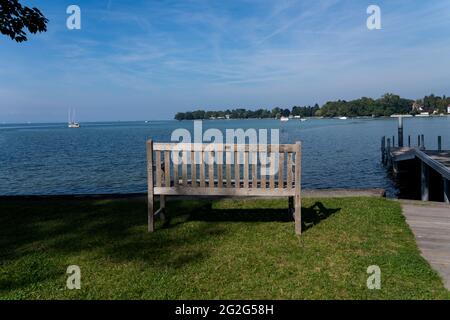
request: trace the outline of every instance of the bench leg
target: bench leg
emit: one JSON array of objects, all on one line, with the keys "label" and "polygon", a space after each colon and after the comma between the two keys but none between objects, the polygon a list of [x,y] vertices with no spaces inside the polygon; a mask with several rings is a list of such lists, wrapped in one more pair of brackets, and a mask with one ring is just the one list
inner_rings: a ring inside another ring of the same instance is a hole
[{"label": "bench leg", "polygon": [[294,214],[294,197],[289,197],[288,200],[288,212],[290,216]]},{"label": "bench leg", "polygon": [[148,232],[153,232],[154,230],[154,198],[153,194],[149,194],[148,197]]},{"label": "bench leg", "polygon": [[163,222],[166,221],[166,200],[164,195],[160,195],[160,205],[161,211],[160,215],[161,219]]},{"label": "bench leg", "polygon": [[295,231],[297,235],[300,235],[302,232],[301,210],[301,198],[298,194],[296,197],[295,195],[295,211],[294,215],[295,221]]}]

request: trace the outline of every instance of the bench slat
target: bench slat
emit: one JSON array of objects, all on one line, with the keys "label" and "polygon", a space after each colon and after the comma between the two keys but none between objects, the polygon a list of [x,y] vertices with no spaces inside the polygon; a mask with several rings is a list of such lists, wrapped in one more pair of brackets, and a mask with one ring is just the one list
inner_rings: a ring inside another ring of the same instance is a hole
[{"label": "bench slat", "polygon": [[214,152],[212,151],[211,150],[208,154],[208,167],[209,171],[208,176],[208,184],[209,188],[214,188],[214,165],[215,167],[214,160]]},{"label": "bench slat", "polygon": [[206,160],[203,153],[200,153],[200,187],[205,187],[205,162]]},{"label": "bench slat", "polygon": [[246,152],[244,154],[244,164],[243,168],[244,172],[244,181],[243,188],[248,188],[249,186],[249,154],[250,153]]},{"label": "bench slat", "polygon": [[227,188],[231,188],[232,186],[231,165],[233,152],[226,152],[226,186]]},{"label": "bench slat", "polygon": [[293,175],[293,153],[288,153],[287,171],[287,187],[289,190],[292,189]]},{"label": "bench slat", "polygon": [[198,186],[197,185],[197,163],[195,157],[195,152],[193,151],[191,151],[191,181],[192,179],[191,185],[194,187]]},{"label": "bench slat", "polygon": [[257,188],[258,186],[258,180],[257,169],[258,165],[257,160],[257,153],[255,152],[251,152],[250,154],[252,161],[251,159],[252,165],[251,163],[252,171],[252,188]]},{"label": "bench slat", "polygon": [[156,151],[156,185],[157,187],[161,187],[162,186],[161,181],[162,174],[161,161],[161,151]]},{"label": "bench slat", "polygon": [[218,183],[217,187],[220,188],[224,187],[223,186],[223,154],[222,152],[218,152],[218,162],[216,167],[217,169],[217,179]]},{"label": "bench slat", "polygon": [[188,153],[187,151],[183,151],[182,171],[182,182],[183,186],[187,186],[187,177],[188,173],[187,170],[188,158],[187,160]]},{"label": "bench slat", "polygon": [[270,175],[269,180],[270,178],[269,186],[270,190],[272,190],[273,191],[275,187],[275,177],[276,155],[275,153],[271,153],[270,156],[270,166],[269,171],[270,169]]},{"label": "bench slat", "polygon": [[169,151],[165,151],[164,154],[164,161],[165,165],[164,166],[165,184],[166,187],[170,187],[171,183],[171,175],[170,177],[171,171],[170,169],[171,165],[170,157],[170,153]]},{"label": "bench slat", "polygon": [[267,163],[267,153],[263,152],[265,153],[260,153],[260,165],[259,169],[260,179],[260,186],[262,189],[266,189],[266,183],[267,175],[266,177]]},{"label": "bench slat", "polygon": [[278,172],[278,189],[283,189],[284,187],[284,170],[283,172],[284,166],[285,155],[284,153],[280,153],[279,155]]},{"label": "bench slat", "polygon": [[239,153],[237,152],[235,152],[235,172],[235,188],[240,188],[240,160]]},{"label": "bench slat", "polygon": [[173,157],[173,176],[174,186],[178,186],[179,182],[179,156],[177,152],[174,152],[172,153]]}]

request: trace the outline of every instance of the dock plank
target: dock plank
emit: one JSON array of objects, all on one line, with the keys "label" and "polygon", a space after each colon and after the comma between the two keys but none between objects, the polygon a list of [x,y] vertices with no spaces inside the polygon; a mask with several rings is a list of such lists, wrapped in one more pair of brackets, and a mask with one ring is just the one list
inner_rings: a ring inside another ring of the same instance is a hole
[{"label": "dock plank", "polygon": [[450,205],[434,206],[432,205],[428,206],[421,204],[414,204],[403,202],[402,205],[403,213],[409,226],[415,235],[416,241],[422,255],[439,274],[443,279],[445,287],[450,291]]},{"label": "dock plank", "polygon": [[424,151],[424,153],[431,157],[434,160],[438,162],[439,162],[450,170],[450,151],[441,151],[443,152],[435,151]]}]

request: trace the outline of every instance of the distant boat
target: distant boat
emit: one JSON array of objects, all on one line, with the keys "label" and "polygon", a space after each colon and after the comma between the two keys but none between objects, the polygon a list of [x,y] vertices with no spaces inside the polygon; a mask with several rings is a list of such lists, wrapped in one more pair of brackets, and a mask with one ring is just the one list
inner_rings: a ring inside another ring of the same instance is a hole
[{"label": "distant boat", "polygon": [[80,128],[80,124],[74,120],[75,118],[75,112],[74,108],[71,112],[71,109],[69,109],[68,124],[68,128]]},{"label": "distant boat", "polygon": [[287,117],[281,117],[280,120],[281,122],[285,122],[289,121],[289,118]]},{"label": "distant boat", "polygon": [[304,122],[308,120],[308,119],[303,118],[299,120],[302,122]]},{"label": "distant boat", "polygon": [[346,120],[349,118],[347,117],[339,117],[340,120]]}]

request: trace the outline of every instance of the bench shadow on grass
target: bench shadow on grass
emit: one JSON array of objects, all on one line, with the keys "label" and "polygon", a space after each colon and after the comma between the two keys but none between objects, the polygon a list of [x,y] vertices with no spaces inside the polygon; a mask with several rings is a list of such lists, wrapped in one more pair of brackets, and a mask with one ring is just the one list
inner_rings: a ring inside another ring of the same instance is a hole
[{"label": "bench shadow on grass", "polygon": [[[292,213],[289,213],[287,209],[275,208],[265,208],[237,209],[229,208],[221,209],[213,208],[212,203],[204,203],[191,212],[187,220],[192,221],[219,222],[289,222],[294,220]],[[340,208],[326,208],[323,203],[318,201],[309,207],[302,207],[302,230],[305,231],[318,224],[341,210]],[[169,213],[166,221],[163,226],[165,228],[173,228],[181,223],[172,223],[170,216],[170,207],[168,207]]]}]

